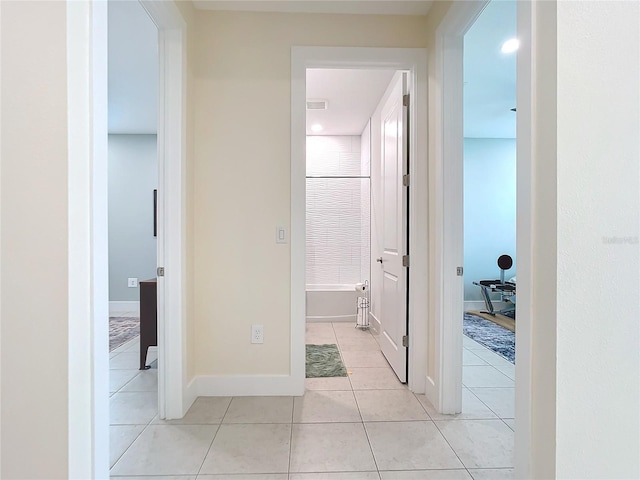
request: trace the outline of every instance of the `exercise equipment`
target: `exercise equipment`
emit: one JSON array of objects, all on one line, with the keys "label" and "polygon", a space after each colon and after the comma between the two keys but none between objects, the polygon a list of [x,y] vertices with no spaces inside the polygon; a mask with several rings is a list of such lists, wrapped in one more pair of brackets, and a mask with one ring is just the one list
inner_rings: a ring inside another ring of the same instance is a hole
[{"label": "exercise equipment", "polygon": [[[500,314],[511,316],[515,313],[515,306],[516,284],[510,281],[505,282],[505,271],[510,269],[513,264],[513,260],[511,256],[505,254],[500,256],[497,261],[497,264],[500,269],[500,279],[492,280],[482,280],[472,283],[480,287],[482,295],[487,311],[481,312],[493,316]],[[501,300],[510,303],[507,307],[498,311],[495,310],[490,297],[490,293],[497,293],[501,295]]]}]

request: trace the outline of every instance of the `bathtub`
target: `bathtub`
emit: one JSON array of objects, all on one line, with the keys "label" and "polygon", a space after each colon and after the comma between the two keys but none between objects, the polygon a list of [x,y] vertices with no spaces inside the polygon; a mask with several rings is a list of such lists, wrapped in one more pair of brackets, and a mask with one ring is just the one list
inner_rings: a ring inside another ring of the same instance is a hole
[{"label": "bathtub", "polygon": [[356,303],[357,293],[355,290],[355,285],[306,285],[306,319],[308,322],[321,321],[346,321],[355,322],[356,316]]}]

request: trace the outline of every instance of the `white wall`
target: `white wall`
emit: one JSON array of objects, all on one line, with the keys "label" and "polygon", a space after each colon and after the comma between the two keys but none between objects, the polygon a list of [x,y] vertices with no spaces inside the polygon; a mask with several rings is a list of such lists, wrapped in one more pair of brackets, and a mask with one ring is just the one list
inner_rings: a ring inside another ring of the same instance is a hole
[{"label": "white wall", "polygon": [[[361,136],[307,136],[306,250],[306,285],[320,284],[327,285],[348,285],[368,280],[369,260],[369,177],[368,161],[364,170],[361,155]],[[347,176],[364,178],[338,178]]]},{"label": "white wall", "polygon": [[[505,272],[505,280],[513,277],[516,273],[516,140],[512,139],[466,138],[464,144],[464,301],[482,301],[480,288],[471,282],[486,279],[500,279],[500,270],[497,265],[497,258],[503,254],[511,255],[514,262],[512,268]],[[495,299],[501,298],[496,294]]]},{"label": "white wall", "polygon": [[[640,354],[639,206],[640,120],[640,4],[636,2],[557,2],[557,234],[557,458],[556,473],[558,478],[607,479],[640,478],[640,398],[639,394]],[[544,184],[554,182],[551,171]]]},{"label": "white wall", "polygon": [[68,319],[69,249],[68,238],[67,83],[66,2],[4,2],[0,3],[0,51],[2,78],[1,102],[0,199],[0,242],[1,393],[1,478],[68,478],[69,409]]},{"label": "white wall", "polygon": [[589,479],[640,479],[639,356],[640,281],[639,276],[639,147],[637,133],[640,129],[639,10],[638,2],[540,2],[534,5],[533,81],[532,208],[533,299],[531,353],[531,398],[516,398],[516,407],[531,402],[531,437],[520,441],[529,442],[530,478]]},{"label": "white wall", "polygon": [[139,288],[127,288],[127,278],[134,277],[142,281],[156,276],[157,237],[153,235],[153,190],[157,188],[157,175],[158,171],[156,135],[118,135],[110,134],[108,143],[109,183],[109,301],[139,301]]}]

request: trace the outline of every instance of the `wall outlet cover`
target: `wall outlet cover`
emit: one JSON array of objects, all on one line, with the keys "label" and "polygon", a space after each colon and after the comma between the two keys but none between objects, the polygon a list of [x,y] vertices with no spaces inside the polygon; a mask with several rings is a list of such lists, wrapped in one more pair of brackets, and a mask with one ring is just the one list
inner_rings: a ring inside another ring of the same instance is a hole
[{"label": "wall outlet cover", "polygon": [[131,288],[137,288],[138,286],[138,278],[128,278],[128,287]]},{"label": "wall outlet cover", "polygon": [[252,325],[251,332],[251,343],[254,344],[262,344],[264,341],[264,326],[262,325]]}]

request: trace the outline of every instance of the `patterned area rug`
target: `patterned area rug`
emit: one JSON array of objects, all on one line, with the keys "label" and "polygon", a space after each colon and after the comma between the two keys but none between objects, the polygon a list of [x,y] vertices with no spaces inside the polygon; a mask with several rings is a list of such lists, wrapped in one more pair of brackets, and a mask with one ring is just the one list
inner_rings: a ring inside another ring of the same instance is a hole
[{"label": "patterned area rug", "polygon": [[492,322],[471,314],[465,312],[463,324],[463,333],[468,337],[483,345],[509,361],[515,364],[515,334],[503,327]]},{"label": "patterned area rug", "polygon": [[337,345],[333,344],[325,344],[321,345],[306,345],[306,378],[334,377],[344,377],[348,375],[341,359]]},{"label": "patterned area rug", "polygon": [[109,351],[112,351],[140,334],[139,319],[138,317],[109,317]]},{"label": "patterned area rug", "polygon": [[469,310],[465,313],[478,317],[479,317],[496,324],[511,331],[511,332],[515,332],[515,319],[511,317],[498,313],[492,315],[484,311]]}]

